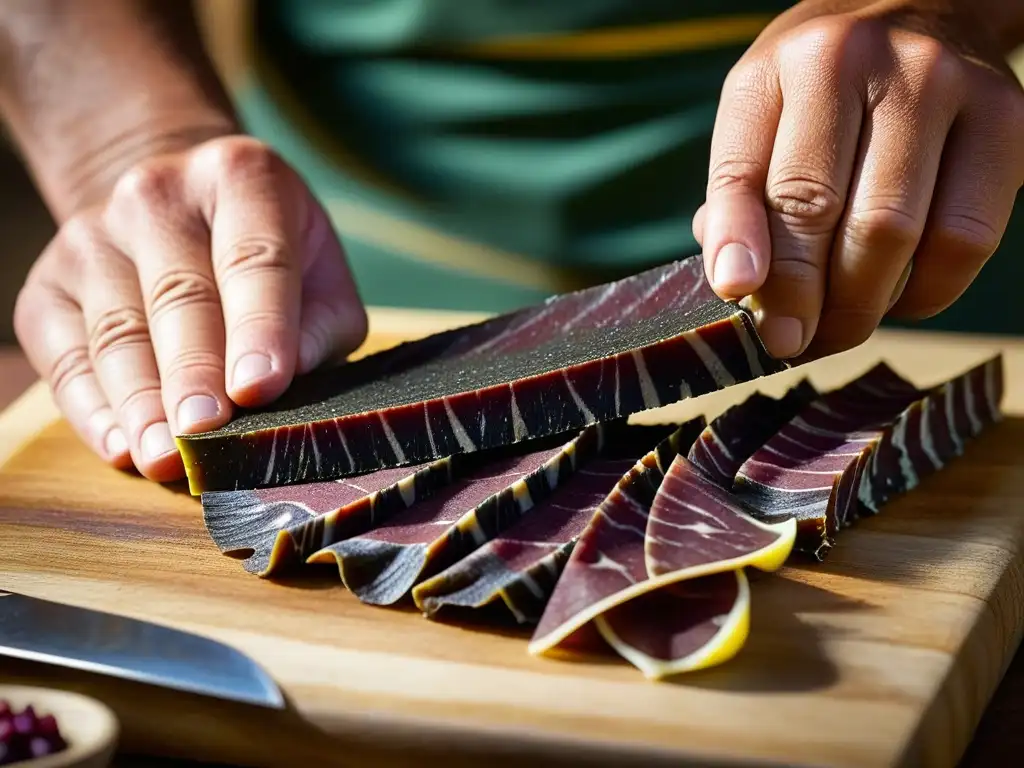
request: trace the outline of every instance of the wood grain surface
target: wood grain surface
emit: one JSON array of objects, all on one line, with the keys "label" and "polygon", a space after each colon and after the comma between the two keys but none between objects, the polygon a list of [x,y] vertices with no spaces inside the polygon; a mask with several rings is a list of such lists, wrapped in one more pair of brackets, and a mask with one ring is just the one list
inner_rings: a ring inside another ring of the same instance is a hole
[{"label": "wood grain surface", "polygon": [[[776,395],[805,372],[821,387],[836,386],[883,358],[921,385],[949,377],[1002,348],[1007,364],[1006,420],[970,446],[965,456],[875,518],[845,532],[825,565],[788,567],[753,584],[752,633],[745,650],[729,665],[658,685],[616,659],[560,661],[528,657],[523,631],[430,622],[410,610],[363,607],[341,588],[333,574],[273,582],[246,575],[238,563],[219,554],[202,527],[199,504],[182,487],[163,487],[103,467],[57,418],[45,390],[33,388],[0,418],[0,585],[26,593],[155,620],[218,638],[253,656],[279,681],[290,701],[283,715],[21,663],[0,666],[0,680],[54,684],[100,696],[122,716],[125,749],[250,765],[329,764],[500,764],[579,762],[620,765],[633,761],[700,764],[955,765],[1019,641],[1024,624],[1021,564],[1024,520],[1024,344],[1014,341],[886,332],[853,351],[753,385]],[[385,312],[372,315],[373,347],[460,321],[460,317]],[[746,385],[644,417],[648,421],[715,413],[750,393]]]}]

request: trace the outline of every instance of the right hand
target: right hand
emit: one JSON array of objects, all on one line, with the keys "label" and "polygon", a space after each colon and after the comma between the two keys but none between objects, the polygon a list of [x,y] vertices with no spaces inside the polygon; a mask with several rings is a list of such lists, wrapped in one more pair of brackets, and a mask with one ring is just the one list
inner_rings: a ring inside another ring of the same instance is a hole
[{"label": "right hand", "polygon": [[307,372],[334,354],[351,353],[366,336],[367,319],[332,223],[297,174],[261,142],[246,136],[226,136],[178,153],[149,158],[122,176],[106,200],[68,220],[35,263],[15,305],[15,331],[30,361],[50,386],[57,405],[81,438],[107,462],[126,469],[133,464],[145,477],[162,482],[180,479],[185,471],[171,436],[213,429],[227,422],[236,406],[251,407],[266,404],[281,394],[297,373]]}]

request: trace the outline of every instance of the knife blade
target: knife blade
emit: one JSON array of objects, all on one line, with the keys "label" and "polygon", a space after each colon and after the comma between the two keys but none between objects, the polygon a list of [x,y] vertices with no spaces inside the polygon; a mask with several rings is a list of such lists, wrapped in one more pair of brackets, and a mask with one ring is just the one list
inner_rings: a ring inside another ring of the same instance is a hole
[{"label": "knife blade", "polygon": [[209,638],[154,623],[0,590],[0,655],[63,666],[193,693],[278,709],[285,707],[283,695],[271,677],[251,659],[235,649]]}]

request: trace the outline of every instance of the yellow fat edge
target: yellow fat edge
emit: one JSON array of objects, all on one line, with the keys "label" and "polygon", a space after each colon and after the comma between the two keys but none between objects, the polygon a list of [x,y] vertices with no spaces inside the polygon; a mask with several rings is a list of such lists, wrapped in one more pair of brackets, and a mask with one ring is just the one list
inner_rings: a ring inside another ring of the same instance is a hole
[{"label": "yellow fat edge", "polygon": [[536,656],[553,654],[564,640],[591,620],[597,621],[602,613],[620,604],[662,587],[688,580],[741,569],[750,565],[766,572],[778,570],[789,557],[795,544],[797,529],[796,518],[773,524],[755,523],[761,528],[775,532],[778,536],[777,540],[761,549],[737,558],[709,563],[694,567],[651,576],[648,580],[633,585],[602,600],[576,615],[573,619],[546,636],[532,640],[528,647],[528,654]]},{"label": "yellow fat edge", "polygon": [[682,673],[695,671],[721,665],[736,656],[745,644],[749,635],[750,619],[750,587],[742,568],[734,572],[739,586],[738,597],[725,622],[709,642],[688,656],[681,659],[669,662],[654,658],[625,643],[616,635],[602,615],[595,619],[595,626],[608,644],[621,656],[640,670],[648,680],[659,680]]},{"label": "yellow fat edge", "polygon": [[200,496],[202,491],[197,485],[197,479],[194,472],[191,468],[194,462],[194,456],[188,442],[179,436],[175,436],[174,440],[176,447],[180,453],[186,474],[186,478],[190,495],[195,496]]}]

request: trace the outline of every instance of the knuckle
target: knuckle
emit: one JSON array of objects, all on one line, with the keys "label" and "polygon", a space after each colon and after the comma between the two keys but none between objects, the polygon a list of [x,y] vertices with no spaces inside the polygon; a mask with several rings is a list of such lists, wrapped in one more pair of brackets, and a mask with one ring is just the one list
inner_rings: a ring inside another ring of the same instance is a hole
[{"label": "knuckle", "polygon": [[130,432],[141,432],[141,427],[152,420],[151,415],[156,414],[162,414],[161,388],[159,383],[140,383],[127,393],[121,402],[116,404],[112,403],[116,410],[127,416],[127,420]]},{"label": "knuckle", "polygon": [[234,243],[217,257],[217,264],[225,278],[241,274],[263,274],[288,270],[293,266],[289,250],[283,241],[268,237],[248,237]]},{"label": "knuckle", "polygon": [[115,205],[131,209],[140,206],[146,208],[161,208],[170,204],[176,197],[180,182],[180,173],[174,165],[166,161],[153,160],[138,164],[121,176],[116,183],[111,197]]},{"label": "knuckle", "polygon": [[203,274],[189,270],[171,270],[161,275],[154,283],[150,293],[150,303],[149,312],[152,321],[164,314],[173,313],[191,307],[213,304],[219,306],[219,296],[214,282]]},{"label": "knuckle", "polygon": [[759,178],[761,174],[760,165],[756,162],[735,158],[726,158],[716,163],[710,172],[707,194],[709,195],[724,191],[737,190],[747,191],[757,186],[753,180]]},{"label": "knuckle", "polygon": [[962,60],[939,41],[931,37],[920,35],[914,35],[901,46],[903,76],[906,80],[911,96],[919,101],[926,100],[932,103],[950,103],[959,100],[963,75]]},{"label": "knuckle", "polygon": [[149,329],[144,312],[134,307],[118,307],[105,312],[98,317],[89,332],[89,349],[93,359],[98,361],[107,354],[134,345],[150,343]]},{"label": "knuckle", "polygon": [[232,137],[211,142],[200,149],[196,156],[197,163],[213,166],[221,175],[230,176],[272,175],[280,172],[284,167],[284,163],[270,147],[257,139],[249,137]]},{"label": "knuckle", "polygon": [[983,214],[971,209],[955,209],[946,212],[938,229],[934,236],[941,251],[958,261],[974,262],[987,260],[997,249],[1002,239],[1001,232]]},{"label": "knuckle", "polygon": [[205,378],[212,376],[217,380],[223,380],[224,368],[224,362],[223,357],[208,350],[195,349],[181,351],[172,359],[161,366],[161,377],[164,383],[173,387],[177,383],[191,381],[197,378]]},{"label": "knuckle", "polygon": [[843,236],[848,244],[864,249],[884,248],[902,251],[915,245],[919,239],[921,230],[921,222],[898,202],[888,203],[877,201],[869,207],[851,212],[844,228]]},{"label": "knuckle", "polygon": [[241,313],[231,319],[231,325],[228,329],[229,336],[236,337],[250,331],[275,333],[286,329],[288,324],[287,319],[283,313],[269,310],[249,310]]},{"label": "knuckle", "polygon": [[72,382],[78,377],[88,374],[91,370],[91,363],[87,346],[76,346],[67,349],[60,353],[53,361],[47,374],[47,379],[53,393],[58,396]]},{"label": "knuckle", "polygon": [[779,48],[781,59],[792,64],[805,64],[811,60],[820,62],[824,59],[839,60],[846,58],[847,53],[866,50],[865,46],[866,38],[873,36],[873,31],[870,25],[859,19],[844,15],[834,15],[810,20],[800,25],[782,39]]},{"label": "knuckle", "polygon": [[768,184],[766,199],[769,209],[782,218],[786,224],[804,234],[822,234],[834,229],[843,212],[845,202],[843,197],[833,185],[805,171],[783,171],[775,176]]},{"label": "knuckle", "polygon": [[37,323],[40,317],[40,307],[43,301],[39,294],[38,288],[32,282],[27,282],[19,291],[16,297],[13,312],[13,328],[20,344],[25,348],[30,344],[31,330]]},{"label": "knuckle", "polygon": [[65,252],[73,258],[79,258],[85,255],[91,255],[102,249],[103,238],[101,224],[92,216],[79,214],[71,217],[62,225],[59,234]]}]

